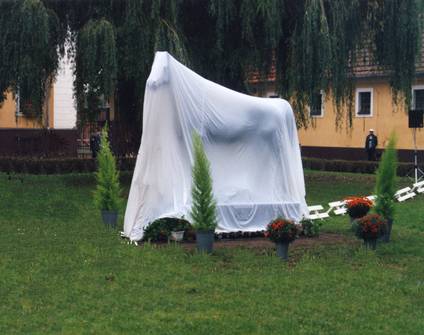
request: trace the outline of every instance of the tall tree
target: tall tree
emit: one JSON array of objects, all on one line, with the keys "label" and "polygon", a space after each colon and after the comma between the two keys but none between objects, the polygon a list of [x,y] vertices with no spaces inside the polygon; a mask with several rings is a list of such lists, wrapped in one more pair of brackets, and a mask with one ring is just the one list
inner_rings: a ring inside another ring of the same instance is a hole
[{"label": "tall tree", "polygon": [[331,91],[338,108],[339,119],[351,120],[351,109],[339,107],[352,105],[352,81],[357,50],[369,50],[373,62],[388,73],[395,98],[403,97],[408,105],[419,47],[420,25],[424,6],[422,0],[143,0],[11,0],[0,2],[0,91],[19,92],[27,108],[22,111],[28,115],[40,115],[46,87],[57,71],[59,57],[67,43],[74,46],[71,51],[75,57],[75,92],[78,103],[79,120],[83,121],[92,119],[100,97],[114,93],[119,119],[124,123],[141,127],[142,106],[144,87],[155,50],[166,50],[204,76],[236,90],[248,91],[247,78],[252,69],[257,69],[263,76],[275,65],[278,89],[282,95],[294,97],[296,114],[299,126],[307,126],[309,121],[304,106],[313,104],[319,90]]}]

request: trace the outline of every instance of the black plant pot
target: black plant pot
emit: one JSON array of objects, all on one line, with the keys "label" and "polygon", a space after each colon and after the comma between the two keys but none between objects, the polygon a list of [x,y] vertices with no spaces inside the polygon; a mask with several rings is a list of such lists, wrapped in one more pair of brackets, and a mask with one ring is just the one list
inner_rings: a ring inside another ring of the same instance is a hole
[{"label": "black plant pot", "polygon": [[393,219],[387,219],[387,222],[386,231],[384,235],[382,240],[386,243],[390,242],[391,234],[392,229]]},{"label": "black plant pot", "polygon": [[210,231],[196,231],[196,240],[197,250],[200,252],[211,253],[213,250],[214,235],[214,231],[212,230]]},{"label": "black plant pot", "polygon": [[117,211],[112,211],[102,210],[101,213],[102,219],[104,224],[107,226],[114,228],[116,228],[117,225],[118,213]]},{"label": "black plant pot", "polygon": [[288,256],[289,242],[276,242],[276,246],[277,256],[281,258],[281,260],[286,261],[288,261]]},{"label": "black plant pot", "polygon": [[372,238],[374,239],[364,239],[364,244],[366,248],[367,249],[376,250],[377,242],[377,238]]}]

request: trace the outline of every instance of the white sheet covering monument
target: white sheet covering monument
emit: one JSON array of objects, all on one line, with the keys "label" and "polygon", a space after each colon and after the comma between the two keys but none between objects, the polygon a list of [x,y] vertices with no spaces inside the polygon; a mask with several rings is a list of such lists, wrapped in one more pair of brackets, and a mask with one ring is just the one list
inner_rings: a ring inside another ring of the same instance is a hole
[{"label": "white sheet covering monument", "polygon": [[125,215],[124,234],[132,240],[141,240],[145,226],[161,217],[184,217],[190,220],[191,194],[191,168],[193,163],[192,146],[192,134],[195,130],[201,135],[211,167],[214,194],[217,201],[218,231],[224,232],[239,231],[257,231],[264,230],[269,221],[279,216],[299,221],[307,211],[303,172],[296,126],[292,109],[288,102],[282,99],[253,97],[233,91],[203,78],[180,63],[166,52],[157,52],[145,90],[142,140],[135,168]]}]

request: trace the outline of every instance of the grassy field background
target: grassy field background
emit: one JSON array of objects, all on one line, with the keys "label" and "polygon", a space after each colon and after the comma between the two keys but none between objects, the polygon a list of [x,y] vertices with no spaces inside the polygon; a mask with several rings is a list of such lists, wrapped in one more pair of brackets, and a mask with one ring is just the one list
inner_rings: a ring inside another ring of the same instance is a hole
[{"label": "grassy field background", "polygon": [[[92,202],[94,175],[32,176],[8,176],[0,173],[0,334],[299,334],[424,334],[424,195],[397,205],[392,243],[378,246],[377,252],[366,252],[359,242],[329,248],[317,246],[304,251],[295,264],[285,265],[270,252],[263,253],[242,248],[217,250],[213,255],[200,255],[173,245],[162,247],[151,245],[140,248],[128,245],[113,232],[104,228]],[[346,196],[371,194],[374,187],[374,176],[306,171],[307,200],[310,205],[340,200]],[[324,221],[323,230],[351,236],[347,216]],[[128,192],[129,176],[124,174],[124,191]],[[401,186],[407,180],[399,180]]]}]

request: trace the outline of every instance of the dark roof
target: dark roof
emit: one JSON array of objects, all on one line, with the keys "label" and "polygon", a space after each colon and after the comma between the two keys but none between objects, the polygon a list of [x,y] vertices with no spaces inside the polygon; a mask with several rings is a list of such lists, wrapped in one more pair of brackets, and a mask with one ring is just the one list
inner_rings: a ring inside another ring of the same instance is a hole
[{"label": "dark roof", "polygon": [[[359,51],[357,55],[356,64],[354,70],[355,77],[360,78],[369,78],[382,77],[387,76],[387,73],[373,61],[369,50],[364,48]],[[249,84],[255,84],[261,82],[274,82],[276,79],[276,71],[275,66],[272,66],[271,69],[265,78],[263,76],[261,77],[258,71],[253,71],[249,77]],[[424,32],[422,35],[421,48],[416,65],[416,71],[417,75],[424,75]]]},{"label": "dark roof", "polygon": [[[358,52],[356,61],[356,65],[354,68],[354,72],[355,76],[359,78],[376,77],[386,76],[386,72],[374,62],[370,56],[370,51],[364,48]],[[416,72],[418,76],[424,74],[424,32],[421,36],[421,47],[416,64]]]}]

